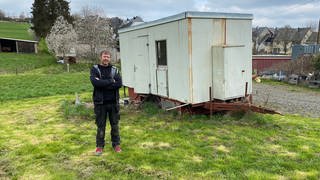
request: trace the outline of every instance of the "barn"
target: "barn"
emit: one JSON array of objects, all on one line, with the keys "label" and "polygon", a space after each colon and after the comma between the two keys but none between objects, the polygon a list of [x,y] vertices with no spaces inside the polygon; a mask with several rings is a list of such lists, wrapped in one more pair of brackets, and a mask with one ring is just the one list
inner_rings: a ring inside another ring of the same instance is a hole
[{"label": "barn", "polygon": [[25,40],[20,39],[6,38],[0,37],[0,52],[7,52],[24,53],[37,53],[37,41]]},{"label": "barn", "polygon": [[252,72],[251,47],[252,22],[253,14],[226,13],[206,12],[192,12],[188,11],[176,15],[145,23],[125,28],[119,30],[120,50],[123,84],[129,88],[129,93],[131,97],[138,94],[151,94],[183,104],[189,104],[193,105],[210,101],[214,99],[222,101],[227,101],[238,98],[244,97],[252,92],[252,83],[251,76]]}]

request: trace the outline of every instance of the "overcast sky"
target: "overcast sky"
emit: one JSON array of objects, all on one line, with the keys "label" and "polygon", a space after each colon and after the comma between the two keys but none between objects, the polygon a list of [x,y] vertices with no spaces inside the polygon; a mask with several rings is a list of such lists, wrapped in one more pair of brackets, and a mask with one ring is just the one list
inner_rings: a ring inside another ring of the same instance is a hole
[{"label": "overcast sky", "polygon": [[[71,12],[76,13],[80,12],[81,8],[86,6],[103,9],[106,16],[112,17],[117,16],[121,18],[131,18],[134,16],[138,16],[142,17],[144,21],[150,21],[179,13],[185,11],[208,11],[219,12],[242,13],[250,13],[254,15],[253,26],[257,26],[280,27],[285,25],[289,25],[293,27],[300,27],[312,24],[317,24],[320,17],[320,0],[135,0],[137,1],[129,0],[68,0],[70,3]],[[0,0],[0,9],[10,16],[18,16],[22,13],[30,16],[31,7],[34,0]]]}]

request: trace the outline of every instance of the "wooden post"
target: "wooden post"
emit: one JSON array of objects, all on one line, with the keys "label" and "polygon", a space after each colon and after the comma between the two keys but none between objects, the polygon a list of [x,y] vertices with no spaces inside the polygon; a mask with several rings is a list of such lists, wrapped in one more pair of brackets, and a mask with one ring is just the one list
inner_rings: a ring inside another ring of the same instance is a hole
[{"label": "wooden post", "polygon": [[16,42],[16,53],[19,53],[19,48],[18,41],[14,41]]},{"label": "wooden post", "polygon": [[247,97],[247,94],[248,90],[247,92],[248,88],[248,82],[246,82],[245,87],[245,97]]},{"label": "wooden post", "polygon": [[319,20],[318,31],[317,40],[317,44],[320,44],[320,18]]},{"label": "wooden post", "polygon": [[70,72],[69,67],[69,63],[67,63],[67,72]]},{"label": "wooden post", "polygon": [[212,88],[210,85],[209,90],[210,105],[210,120],[212,117]]}]

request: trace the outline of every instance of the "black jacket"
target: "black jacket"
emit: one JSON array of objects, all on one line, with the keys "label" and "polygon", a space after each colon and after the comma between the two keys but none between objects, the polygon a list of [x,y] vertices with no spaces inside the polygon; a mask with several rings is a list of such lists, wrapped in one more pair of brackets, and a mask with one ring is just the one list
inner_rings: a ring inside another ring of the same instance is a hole
[{"label": "black jacket", "polygon": [[107,101],[114,100],[115,100],[115,103],[119,104],[119,88],[121,88],[122,84],[122,80],[120,74],[118,70],[115,66],[111,65],[107,66],[105,70],[107,71],[102,71],[100,70],[98,65],[94,65],[91,70],[90,75],[90,80],[94,88],[93,92],[93,96],[92,96],[94,104],[102,104]]}]

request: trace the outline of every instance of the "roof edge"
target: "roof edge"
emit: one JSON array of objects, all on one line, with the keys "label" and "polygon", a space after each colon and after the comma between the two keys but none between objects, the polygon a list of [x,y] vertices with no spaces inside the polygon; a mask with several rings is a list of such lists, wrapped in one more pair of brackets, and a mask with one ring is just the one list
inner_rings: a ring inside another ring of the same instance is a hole
[{"label": "roof edge", "polygon": [[216,12],[202,12],[192,11],[188,11],[186,12],[185,12],[187,17],[198,18],[216,18],[233,19],[245,19],[252,20],[253,18],[253,14],[236,13],[232,13]]},{"label": "roof edge", "polygon": [[184,12],[182,13],[181,13],[174,15],[163,18],[156,20],[148,22],[143,23],[135,26],[132,26],[124,28],[118,30],[118,33],[121,33],[135,30],[144,28],[149,27],[166,23],[183,19],[187,18],[186,17],[186,13]]},{"label": "roof edge", "polygon": [[137,25],[120,29],[118,30],[118,34],[126,32],[140,29],[154,26],[183,19],[190,18],[204,18],[221,19],[219,18],[228,19],[243,19],[252,20],[253,18],[253,14],[232,13],[209,12],[208,12],[187,11],[181,13],[163,18],[156,20]]},{"label": "roof edge", "polygon": [[20,41],[25,42],[29,42],[38,43],[38,41],[28,40],[19,39],[11,38],[4,37],[0,37],[0,39],[11,40]]}]

